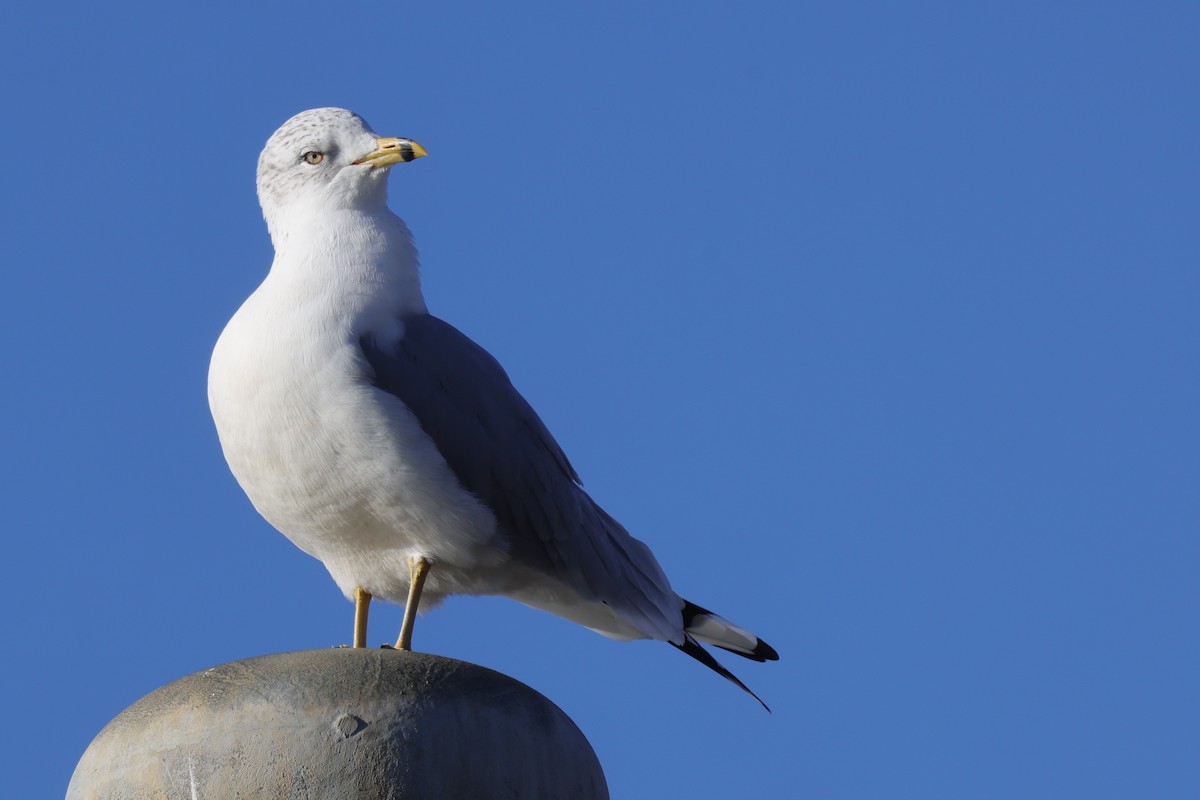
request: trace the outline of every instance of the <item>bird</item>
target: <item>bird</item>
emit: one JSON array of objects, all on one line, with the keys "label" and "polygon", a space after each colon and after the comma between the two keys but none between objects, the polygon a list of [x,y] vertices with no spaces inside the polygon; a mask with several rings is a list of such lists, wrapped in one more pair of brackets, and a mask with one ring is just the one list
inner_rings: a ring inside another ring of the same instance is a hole
[{"label": "bird", "polygon": [[416,611],[434,608],[449,595],[501,595],[570,620],[616,640],[652,639],[667,642],[762,701],[702,645],[711,645],[758,662],[778,660],[778,653],[755,634],[676,594],[651,550],[592,500],[563,450],[493,356],[461,332],[429,312],[421,287],[418,255],[408,226],[387,206],[390,168],[429,154],[412,138],[378,136],[358,114],[343,108],[317,108],[298,113],[270,136],[257,162],[257,194],[275,253],[266,277],[230,319],[217,340],[209,366],[208,397],[222,451],[236,480],[262,517],[306,553],[322,562],[343,594],[355,604],[353,647],[364,647],[372,597],[406,606],[396,649],[411,650]]}]

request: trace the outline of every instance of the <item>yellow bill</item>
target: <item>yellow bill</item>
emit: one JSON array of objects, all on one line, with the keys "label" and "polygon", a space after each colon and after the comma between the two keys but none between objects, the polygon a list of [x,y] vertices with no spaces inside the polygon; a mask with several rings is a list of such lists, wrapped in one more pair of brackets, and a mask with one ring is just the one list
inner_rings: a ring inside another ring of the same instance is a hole
[{"label": "yellow bill", "polygon": [[377,149],[371,153],[353,162],[357,165],[369,165],[377,167],[388,167],[402,162],[406,163],[428,154],[424,147],[409,138],[378,138],[377,143]]}]

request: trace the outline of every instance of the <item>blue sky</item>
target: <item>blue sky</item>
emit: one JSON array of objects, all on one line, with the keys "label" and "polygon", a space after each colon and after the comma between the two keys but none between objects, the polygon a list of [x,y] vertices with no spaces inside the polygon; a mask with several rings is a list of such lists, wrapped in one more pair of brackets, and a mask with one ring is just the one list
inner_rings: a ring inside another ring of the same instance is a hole
[{"label": "blue sky", "polygon": [[[352,612],[324,570],[259,519],[224,466],[204,397],[209,352],[226,320],[266,273],[272,252],[254,195],[254,163],[266,137],[296,111],[329,104],[356,109],[382,134],[416,137],[432,155],[392,174],[392,204],[416,233],[431,308],[496,354],[565,448],[594,496],[655,550],[679,592],[759,632],[782,653],[778,664],[725,661],[773,707],[774,714],[663,644],[620,644],[505,600],[460,598],[418,621],[416,648],[480,663],[529,683],[568,712],[594,744],[615,797],[1195,797],[1200,710],[1200,426],[1198,10],[1188,3],[435,3],[83,4],[69,0],[11,11],[0,38],[6,80],[3,292],[6,550],[2,634],[9,666],[3,797],[58,797],[90,738],[129,702],[173,679],[230,659],[348,642]],[[374,609],[371,642],[393,639],[400,609]]]}]

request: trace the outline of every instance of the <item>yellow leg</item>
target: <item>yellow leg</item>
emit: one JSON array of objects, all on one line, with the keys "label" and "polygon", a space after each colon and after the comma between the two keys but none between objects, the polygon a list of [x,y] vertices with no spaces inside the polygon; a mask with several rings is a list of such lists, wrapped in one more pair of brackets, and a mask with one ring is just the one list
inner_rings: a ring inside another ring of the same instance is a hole
[{"label": "yellow leg", "polygon": [[358,648],[366,648],[366,643],[368,612],[372,595],[359,586],[354,590],[355,609],[353,647]]},{"label": "yellow leg", "polygon": [[411,557],[409,560],[411,583],[400,634],[395,649],[411,651],[412,635],[418,606],[423,585],[430,567],[430,562],[420,557]]}]

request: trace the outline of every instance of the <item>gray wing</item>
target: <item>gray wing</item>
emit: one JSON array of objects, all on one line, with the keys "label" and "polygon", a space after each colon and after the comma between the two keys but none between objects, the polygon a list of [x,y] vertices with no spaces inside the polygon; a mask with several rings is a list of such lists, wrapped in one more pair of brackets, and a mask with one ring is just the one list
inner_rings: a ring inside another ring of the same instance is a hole
[{"label": "gray wing", "polygon": [[652,553],[586,495],[570,462],[534,410],[515,389],[501,366],[491,355],[452,326],[428,314],[404,316],[404,337],[386,350],[367,335],[359,343],[373,371],[373,385],[399,398],[412,411],[462,485],[491,509],[502,532],[510,539],[513,559],[565,584],[587,601],[605,603],[651,637],[682,642],[682,613],[679,602]]}]

